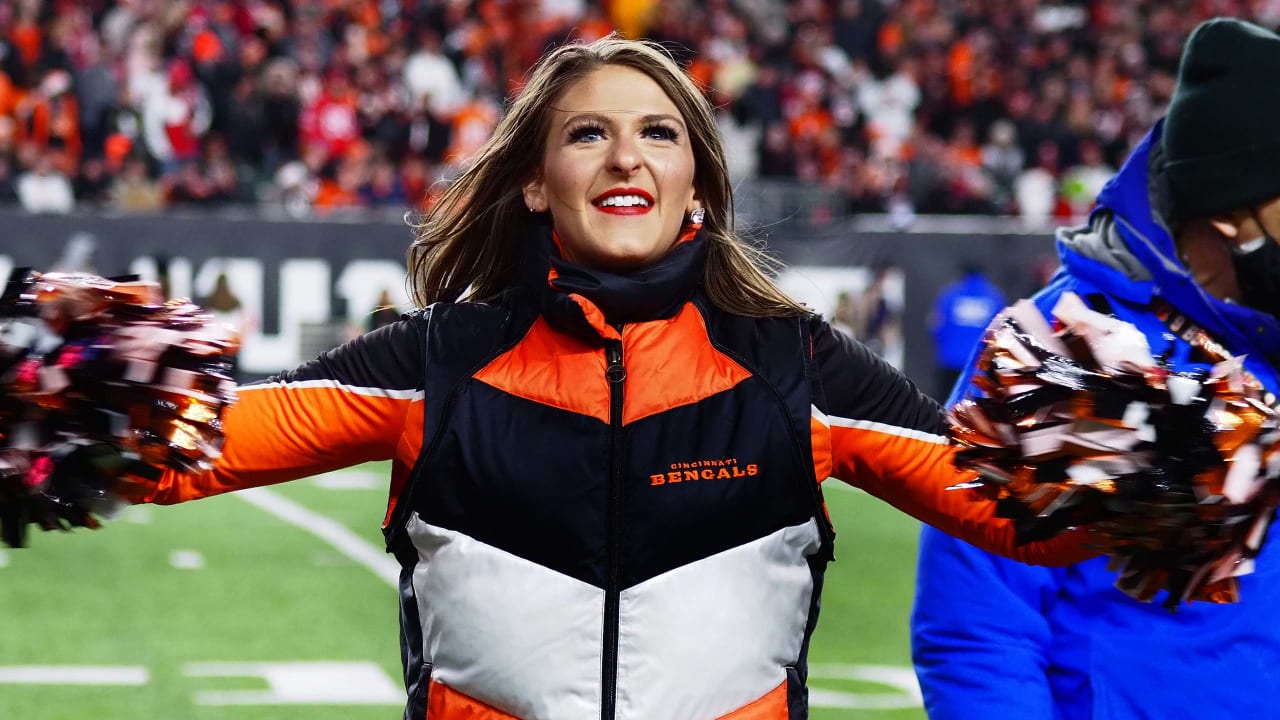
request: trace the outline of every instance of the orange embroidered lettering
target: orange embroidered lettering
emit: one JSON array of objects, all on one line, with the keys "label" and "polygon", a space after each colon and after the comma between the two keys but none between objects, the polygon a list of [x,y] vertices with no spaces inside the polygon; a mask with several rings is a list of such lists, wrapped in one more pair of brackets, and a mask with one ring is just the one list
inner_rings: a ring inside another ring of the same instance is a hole
[{"label": "orange embroidered lettering", "polygon": [[743,464],[735,457],[697,459],[687,461],[669,462],[666,472],[650,475],[650,485],[655,486],[721,479],[734,479],[760,475],[760,466],[756,464]]}]

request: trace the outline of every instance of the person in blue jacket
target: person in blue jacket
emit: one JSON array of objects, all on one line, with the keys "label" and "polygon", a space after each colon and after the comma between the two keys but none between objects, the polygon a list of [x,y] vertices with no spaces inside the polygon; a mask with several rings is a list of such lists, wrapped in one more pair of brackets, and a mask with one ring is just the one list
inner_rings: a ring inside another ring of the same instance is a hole
[{"label": "person in blue jacket", "polygon": [[942,288],[934,302],[930,320],[938,377],[935,397],[941,400],[966,368],[968,358],[989,323],[1006,304],[1005,294],[987,278],[978,264],[971,261],[964,264],[960,278]]},{"label": "person in blue jacket", "polygon": [[[1280,718],[1280,533],[1273,532],[1258,559],[1256,572],[1241,578],[1237,604],[1185,603],[1172,613],[1157,603],[1140,603],[1113,587],[1115,577],[1100,558],[1064,568],[1041,568],[1005,561],[927,527],[922,534],[912,629],[913,658],[930,718],[1105,719]],[[1086,227],[1060,230],[1056,239],[1062,267],[1033,301],[1046,316],[1063,292],[1075,292],[1091,305],[1139,327],[1156,355],[1167,352],[1174,367],[1188,369],[1209,362],[1202,350],[1205,337],[1244,358],[1245,367],[1270,393],[1276,393],[1280,346],[1280,61],[1280,36],[1241,21],[1219,18],[1199,25],[1187,39],[1169,112],[1139,144],[1102,192]],[[972,391],[968,375],[957,384],[949,403]]]}]

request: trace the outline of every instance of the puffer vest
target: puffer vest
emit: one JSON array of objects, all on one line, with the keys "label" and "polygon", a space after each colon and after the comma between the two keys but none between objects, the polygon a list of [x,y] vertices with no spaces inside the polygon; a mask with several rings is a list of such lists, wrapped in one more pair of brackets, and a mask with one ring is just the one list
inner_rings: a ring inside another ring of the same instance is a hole
[{"label": "puffer vest", "polygon": [[663,262],[634,275],[617,275],[576,267],[560,260],[547,230],[534,240],[525,283],[490,304],[436,304],[417,317],[426,339],[424,449],[386,524],[388,547],[401,562],[401,634],[409,719],[635,720],[792,719],[807,717],[806,656],[833,539],[814,469],[809,431],[814,389],[808,318],[741,318],[714,308],[698,290],[707,252],[702,238],[686,237]]}]

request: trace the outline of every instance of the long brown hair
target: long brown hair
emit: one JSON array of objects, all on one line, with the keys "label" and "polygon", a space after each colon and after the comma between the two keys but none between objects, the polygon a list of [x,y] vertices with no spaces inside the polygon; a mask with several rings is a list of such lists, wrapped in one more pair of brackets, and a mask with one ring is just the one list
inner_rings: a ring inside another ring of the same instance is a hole
[{"label": "long brown hair", "polygon": [[530,215],[522,196],[522,185],[539,174],[554,100],[577,81],[605,65],[619,65],[638,70],[655,80],[677,107],[688,126],[695,163],[694,187],[705,208],[704,231],[710,245],[704,285],[711,302],[727,311],[751,317],[787,316],[810,312],[780,290],[765,272],[780,267],[778,262],[737,236],[733,228],[733,195],[714,111],[700,90],[659,44],[610,36],[588,44],[566,44],[546,54],[532,70],[526,84],[481,151],[441,195],[419,226],[408,252],[410,289],[414,302],[422,306],[442,301],[491,299],[518,281],[519,246]]}]

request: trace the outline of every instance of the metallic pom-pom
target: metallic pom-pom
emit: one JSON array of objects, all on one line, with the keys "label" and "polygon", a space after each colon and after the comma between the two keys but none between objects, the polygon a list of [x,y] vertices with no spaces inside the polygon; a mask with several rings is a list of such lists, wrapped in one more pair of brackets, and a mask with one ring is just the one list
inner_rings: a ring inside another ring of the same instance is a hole
[{"label": "metallic pom-pom", "polygon": [[995,319],[988,329],[973,384],[977,389],[950,412],[952,436],[963,446],[956,463],[979,476],[972,484],[997,501],[1001,514],[1012,519],[1022,542],[1048,538],[1069,527],[1089,526],[1100,550],[1111,556],[1119,589],[1146,602],[1165,590],[1165,606],[1172,608],[1184,601],[1234,602],[1238,598],[1236,577],[1251,572],[1280,495],[1280,416],[1264,399],[1266,393],[1238,359],[1221,354],[1196,372],[1174,372],[1163,359],[1153,358],[1144,335],[1131,325],[1089,309],[1075,294],[1065,294],[1053,310],[1059,329],[1052,329],[1031,301],[1022,301]]},{"label": "metallic pom-pom", "polygon": [[15,272],[0,299],[0,539],[14,547],[22,546],[29,523],[46,529],[99,526],[97,519],[130,501],[144,497],[165,469],[192,473],[210,468],[222,445],[221,413],[235,399],[235,385],[229,374],[229,359],[238,349],[238,334],[187,301],[165,301],[155,283],[22,270]]}]

